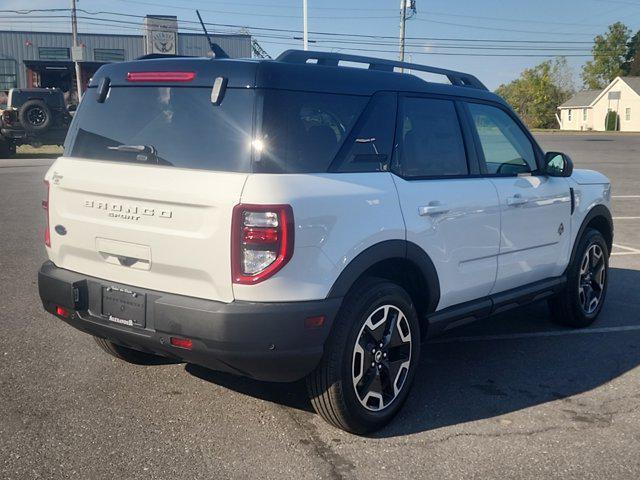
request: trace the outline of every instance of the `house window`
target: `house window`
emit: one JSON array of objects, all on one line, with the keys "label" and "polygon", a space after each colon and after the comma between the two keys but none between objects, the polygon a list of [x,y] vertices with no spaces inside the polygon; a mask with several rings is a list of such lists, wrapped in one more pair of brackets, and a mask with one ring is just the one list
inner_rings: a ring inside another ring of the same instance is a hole
[{"label": "house window", "polygon": [[0,59],[0,91],[4,91],[9,90],[12,88],[17,87],[17,64],[16,60],[12,59]]},{"label": "house window", "polygon": [[69,48],[45,47],[39,47],[38,51],[39,53],[39,58],[42,60],[68,60],[70,57],[70,53]]},{"label": "house window", "polygon": [[582,113],[583,121],[587,121],[587,109],[585,108],[583,108]]},{"label": "house window", "polygon": [[626,121],[630,121],[631,119],[631,109],[632,108],[628,107],[625,110],[625,119]]},{"label": "house window", "polygon": [[572,109],[568,109],[568,121],[571,122],[572,120]]},{"label": "house window", "polygon": [[95,48],[94,51],[94,60],[98,62],[110,62],[125,61],[125,53],[123,49],[99,49]]}]

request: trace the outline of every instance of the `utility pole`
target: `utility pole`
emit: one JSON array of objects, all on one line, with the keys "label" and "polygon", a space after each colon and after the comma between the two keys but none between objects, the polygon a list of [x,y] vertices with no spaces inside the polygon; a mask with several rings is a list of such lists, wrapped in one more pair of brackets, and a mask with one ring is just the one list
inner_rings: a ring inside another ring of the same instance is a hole
[{"label": "utility pole", "polygon": [[[401,12],[400,27],[399,50],[399,60],[404,63],[405,51],[405,42],[406,20],[412,18],[416,13],[416,0],[401,0]],[[411,10],[411,14],[407,17],[407,6]],[[401,73],[405,70],[401,69]]]},{"label": "utility pole", "polygon": [[404,63],[405,49],[405,28],[406,20],[407,0],[401,0],[401,10],[400,29],[399,60]]},{"label": "utility pole", "polygon": [[308,9],[307,0],[303,0],[303,48],[305,51],[308,50]]},{"label": "utility pole", "polygon": [[[71,0],[71,6],[72,4],[71,13],[72,32],[73,46],[75,47],[80,47],[78,40],[77,33],[77,23],[76,4],[76,0]],[[76,81],[77,89],[78,103],[80,102],[82,94],[82,83],[80,62],[76,59],[74,60],[75,66]]]}]

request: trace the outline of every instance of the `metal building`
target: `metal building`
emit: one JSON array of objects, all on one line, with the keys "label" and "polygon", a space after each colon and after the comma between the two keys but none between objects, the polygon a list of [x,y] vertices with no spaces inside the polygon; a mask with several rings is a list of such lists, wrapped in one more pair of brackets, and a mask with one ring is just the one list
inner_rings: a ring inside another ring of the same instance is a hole
[{"label": "metal building", "polygon": [[[11,31],[0,31],[0,92],[15,87],[56,87],[70,93],[75,93],[75,73],[72,58],[72,37],[70,33]],[[206,56],[211,54],[207,38],[202,34],[178,32],[176,17],[164,16],[149,16],[145,18],[144,35],[130,35],[78,33],[84,59],[81,63],[83,89],[91,77],[100,66],[108,62],[132,60],[148,53],[164,53],[193,56]],[[235,35],[211,35],[212,39],[232,58],[252,57],[251,36],[246,34]]]}]

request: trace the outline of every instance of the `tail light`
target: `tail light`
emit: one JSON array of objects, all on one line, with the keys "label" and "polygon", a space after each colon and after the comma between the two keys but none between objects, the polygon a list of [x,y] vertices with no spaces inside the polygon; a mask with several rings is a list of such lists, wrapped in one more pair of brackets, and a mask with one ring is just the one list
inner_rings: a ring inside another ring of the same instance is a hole
[{"label": "tail light", "polygon": [[170,341],[171,345],[177,347],[186,349],[191,350],[193,346],[193,341],[190,339],[175,337],[170,337]]},{"label": "tail light", "polygon": [[272,276],[278,271],[289,261],[293,254],[294,240],[294,227],[293,212],[290,205],[245,205],[241,204],[234,207],[232,222],[232,232],[231,259],[233,282],[240,284],[256,284]]},{"label": "tail light", "polygon": [[3,124],[7,126],[11,126],[13,123],[14,118],[13,111],[9,110],[5,110],[2,114],[2,120]]},{"label": "tail light", "polygon": [[64,307],[57,305],[56,306],[56,315],[66,318],[69,318],[71,315],[71,311]]},{"label": "tail light", "polygon": [[45,179],[44,183],[46,187],[46,200],[42,200],[42,206],[45,211],[45,232],[44,239],[46,247],[51,247],[50,221],[49,220],[49,206],[50,190],[50,186],[49,182]]}]

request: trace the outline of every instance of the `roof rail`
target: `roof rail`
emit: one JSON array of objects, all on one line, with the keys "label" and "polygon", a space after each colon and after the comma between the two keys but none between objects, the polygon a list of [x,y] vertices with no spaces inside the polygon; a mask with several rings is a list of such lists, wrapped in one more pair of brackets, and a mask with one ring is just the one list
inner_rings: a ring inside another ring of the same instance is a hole
[{"label": "roof rail", "polygon": [[[368,68],[372,70],[391,72],[396,68],[421,71],[441,75],[447,77],[451,84],[456,86],[469,87],[484,90],[488,90],[486,86],[473,75],[461,72],[424,65],[370,57],[330,52],[309,51],[299,50],[288,50],[277,56],[276,61],[288,63],[313,63],[326,66],[339,66],[339,61],[345,61],[357,63],[368,64]],[[309,62],[309,60],[317,60],[314,62]]]}]

